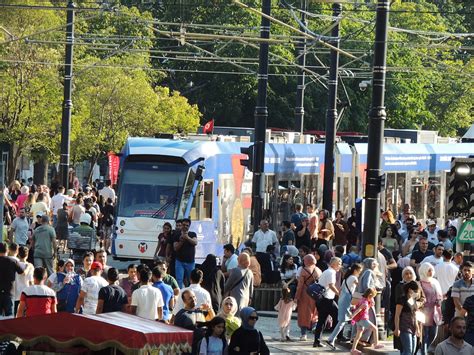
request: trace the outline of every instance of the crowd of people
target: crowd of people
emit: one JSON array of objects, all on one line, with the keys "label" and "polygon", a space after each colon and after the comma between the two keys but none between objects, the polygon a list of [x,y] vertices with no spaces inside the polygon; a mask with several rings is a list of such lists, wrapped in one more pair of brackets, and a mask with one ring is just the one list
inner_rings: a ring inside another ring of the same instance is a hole
[{"label": "crowd of people", "polygon": [[[108,213],[105,207],[113,205],[116,196],[102,194],[96,187],[66,191],[59,185],[51,197],[45,188],[20,188],[9,192],[10,205],[7,212],[12,214],[11,206],[16,205],[4,243],[0,244],[0,305],[2,315],[21,317],[47,313],[64,312],[91,314],[122,311],[144,318],[176,325],[194,331],[191,354],[268,354],[269,350],[261,332],[256,329],[259,313],[252,307],[255,289],[265,283],[281,285],[281,299],[274,307],[278,314],[281,342],[296,341],[291,335],[291,316],[296,311],[301,341],[305,341],[310,333],[314,336],[313,347],[334,349],[336,341],[346,342],[352,340],[351,354],[360,354],[360,346],[383,347],[378,338],[378,329],[383,328],[394,335],[394,346],[403,354],[444,354],[455,349],[463,354],[471,353],[474,342],[474,286],[472,282],[472,263],[463,260],[462,252],[455,250],[456,225],[449,223],[442,229],[435,220],[417,221],[407,206],[396,219],[391,211],[382,211],[377,257],[361,259],[360,252],[361,237],[355,209],[347,220],[342,211],[336,211],[334,220],[325,209],[317,212],[314,205],[304,206],[297,204],[289,221],[283,221],[278,231],[271,230],[268,221],[262,220],[256,233],[238,251],[233,244],[224,245],[222,260],[210,253],[201,265],[196,264],[197,235],[191,232],[191,219],[177,220],[175,227],[166,222],[158,236],[154,259],[147,264],[129,265],[126,277],[120,277],[119,270],[107,265],[107,252],[110,229],[107,220],[113,217],[113,207]],[[58,260],[58,248],[67,249],[60,221],[78,228],[92,228],[103,240],[102,248],[84,254],[81,265],[76,266],[73,259]],[[381,307],[384,312],[382,325],[376,315],[374,298],[381,294]],[[323,331],[331,332],[323,341]]]}]

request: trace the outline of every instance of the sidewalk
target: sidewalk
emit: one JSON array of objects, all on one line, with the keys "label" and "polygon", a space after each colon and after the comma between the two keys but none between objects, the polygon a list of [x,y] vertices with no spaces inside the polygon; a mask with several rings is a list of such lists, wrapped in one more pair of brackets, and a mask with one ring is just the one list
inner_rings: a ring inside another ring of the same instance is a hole
[{"label": "sidewalk", "polygon": [[[308,340],[304,341],[299,340],[300,334],[296,319],[296,312],[292,316],[290,337],[295,341],[289,342],[280,342],[279,328],[276,320],[278,313],[274,311],[258,311],[260,317],[256,327],[261,331],[270,350],[271,354],[348,354],[350,351],[350,343],[337,343],[335,352],[328,347],[318,348],[312,348],[313,338],[312,333],[308,335]],[[393,345],[392,341],[385,341],[381,342],[386,348],[379,350],[365,348],[361,349],[365,354],[380,355],[384,354],[391,355],[399,354],[398,350],[393,349]],[[326,339],[328,334],[324,334],[323,339]]]}]

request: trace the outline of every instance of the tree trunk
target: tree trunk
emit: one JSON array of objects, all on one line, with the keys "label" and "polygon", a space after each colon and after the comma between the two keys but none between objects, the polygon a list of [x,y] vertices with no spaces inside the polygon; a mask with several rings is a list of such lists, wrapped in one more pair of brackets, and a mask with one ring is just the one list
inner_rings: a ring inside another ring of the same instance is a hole
[{"label": "tree trunk", "polygon": [[19,179],[19,174],[17,170],[18,168],[19,157],[20,157],[19,151],[15,144],[11,144],[10,146],[9,153],[9,157],[7,167],[7,175],[6,173],[7,179],[6,184],[7,186],[16,179]]},{"label": "tree trunk", "polygon": [[34,162],[34,169],[33,180],[34,184],[38,185],[41,184],[41,185],[46,184],[47,179],[47,175],[49,163],[46,159],[39,159]]},{"label": "tree trunk", "polygon": [[87,176],[87,182],[90,183],[92,178],[92,175],[94,167],[97,163],[99,155],[97,154],[96,154],[89,160],[90,164],[89,170]]}]

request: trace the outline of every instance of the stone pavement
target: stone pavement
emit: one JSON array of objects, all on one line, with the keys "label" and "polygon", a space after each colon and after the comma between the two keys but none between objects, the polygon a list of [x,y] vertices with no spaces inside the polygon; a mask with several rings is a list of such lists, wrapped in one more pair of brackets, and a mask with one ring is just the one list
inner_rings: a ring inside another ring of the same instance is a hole
[{"label": "stone pavement", "polygon": [[[328,347],[320,348],[312,348],[313,338],[313,334],[308,334],[308,340],[304,341],[299,340],[300,335],[296,320],[292,318],[291,325],[290,337],[295,341],[291,342],[279,342],[280,337],[279,328],[276,316],[276,312],[259,312],[259,319],[256,326],[261,331],[270,350],[271,354],[350,354],[350,344],[348,343],[344,345],[336,343],[336,348],[335,352]],[[381,350],[376,350],[365,348],[363,352],[375,355],[378,354],[380,355],[385,354],[394,355],[399,353],[398,351],[394,350],[391,341],[381,342],[384,344],[385,348]],[[324,334],[322,339],[327,339],[328,334]]]}]

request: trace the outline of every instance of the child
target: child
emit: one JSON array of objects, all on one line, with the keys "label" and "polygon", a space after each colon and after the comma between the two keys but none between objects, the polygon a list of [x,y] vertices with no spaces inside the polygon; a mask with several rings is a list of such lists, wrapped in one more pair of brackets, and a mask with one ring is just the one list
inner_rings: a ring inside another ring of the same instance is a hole
[{"label": "child", "polygon": [[288,341],[293,341],[289,336],[290,332],[290,327],[292,311],[296,310],[296,304],[293,300],[291,296],[291,290],[287,287],[282,288],[282,297],[278,303],[278,304],[273,308],[278,311],[278,321],[280,328],[281,339],[279,339],[283,342]]},{"label": "child", "polygon": [[225,335],[225,319],[221,317],[217,316],[208,322],[208,329],[205,335],[200,344],[199,355],[225,355],[228,353],[227,348],[228,344]]},{"label": "child", "polygon": [[357,346],[362,335],[365,329],[370,328],[373,334],[375,340],[374,345],[374,349],[379,349],[383,348],[383,345],[378,343],[378,334],[377,327],[369,319],[369,309],[374,306],[374,298],[377,294],[377,291],[373,288],[368,288],[364,293],[362,298],[358,304],[356,309],[353,314],[352,318],[352,322],[356,324],[357,330],[353,343],[351,351],[351,355],[360,355],[361,351],[357,350]]}]

